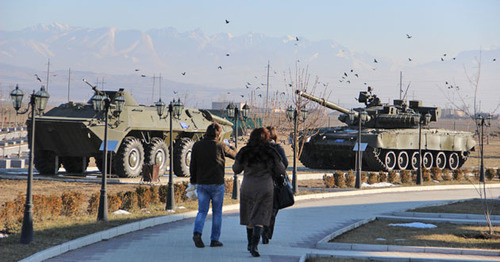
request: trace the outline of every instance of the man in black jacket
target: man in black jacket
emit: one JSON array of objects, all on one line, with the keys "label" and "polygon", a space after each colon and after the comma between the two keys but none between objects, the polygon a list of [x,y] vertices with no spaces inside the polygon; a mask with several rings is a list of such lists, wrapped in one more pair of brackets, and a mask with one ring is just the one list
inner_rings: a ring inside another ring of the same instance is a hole
[{"label": "man in black jacket", "polygon": [[204,138],[196,142],[193,146],[191,155],[190,170],[190,184],[197,185],[198,203],[199,207],[194,226],[193,235],[193,240],[196,247],[200,248],[205,247],[201,237],[205,221],[210,205],[210,201],[212,201],[212,218],[211,247],[218,247],[223,245],[219,240],[222,222],[222,210],[225,188],[224,180],[225,168],[225,157],[235,158],[236,152],[220,140],[222,129],[220,125],[215,122],[208,126]]}]

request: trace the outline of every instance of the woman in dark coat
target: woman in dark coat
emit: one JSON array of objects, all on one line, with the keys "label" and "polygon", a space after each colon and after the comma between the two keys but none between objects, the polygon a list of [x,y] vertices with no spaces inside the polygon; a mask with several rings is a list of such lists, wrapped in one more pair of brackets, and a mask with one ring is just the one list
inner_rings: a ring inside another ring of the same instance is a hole
[{"label": "woman in dark coat", "polygon": [[273,204],[273,176],[281,174],[286,171],[278,154],[269,144],[269,131],[265,128],[257,128],[252,131],[247,145],[240,150],[237,155],[233,167],[234,173],[240,173],[244,170],[244,178],[241,186],[240,197],[240,224],[247,226],[247,231],[248,249],[255,258],[261,255],[258,252],[258,244],[263,230],[263,226],[268,226],[271,220]]},{"label": "woman in dark coat", "polygon": [[[282,146],[278,143],[278,139],[277,132],[276,128],[272,126],[268,126],[267,129],[270,134],[270,141],[269,143],[271,147],[275,149],[280,156],[285,169],[287,168],[289,163],[284,150]],[[269,226],[264,226],[263,230],[262,239],[262,244],[268,244],[270,239],[272,239],[276,217],[279,209],[273,207],[272,214]],[[283,183],[279,178],[278,181],[274,181],[274,183]],[[278,185],[274,184],[275,188]],[[282,173],[285,175],[287,173]]]}]

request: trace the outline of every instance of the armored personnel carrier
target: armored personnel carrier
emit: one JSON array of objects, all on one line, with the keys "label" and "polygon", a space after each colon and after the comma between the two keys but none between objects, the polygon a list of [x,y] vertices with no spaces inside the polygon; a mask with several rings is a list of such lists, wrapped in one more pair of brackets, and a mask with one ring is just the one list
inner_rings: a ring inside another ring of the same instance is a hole
[{"label": "armored personnel carrier", "polygon": [[361,143],[366,143],[366,148],[362,155],[363,170],[378,171],[403,170],[407,169],[414,170],[418,169],[419,147],[419,124],[421,124],[421,140],[422,164],[424,168],[436,167],[440,169],[447,168],[453,170],[461,167],[474,149],[475,143],[472,133],[468,132],[428,128],[429,122],[438,121],[441,112],[439,107],[424,107],[419,100],[410,101],[408,105],[407,100],[395,100],[392,105],[382,103],[369,87],[368,91],[360,92],[358,101],[365,104],[365,108],[346,109],[325,100],[300,91],[296,94],[328,108],[342,112],[338,119],[348,126],[325,128],[319,128],[314,135],[302,139],[306,139],[302,153],[299,159],[304,166],[315,169],[351,169],[355,168],[356,151],[353,150],[358,141],[359,122],[362,115],[366,116],[361,126]]},{"label": "armored personnel carrier", "polygon": [[[183,108],[180,117],[173,117],[172,132],[170,134],[169,113],[159,116],[155,106],[149,106],[139,105],[129,93],[123,89],[116,91],[101,91],[92,86],[95,94],[110,98],[110,107],[108,115],[108,132],[109,168],[108,172],[123,177],[136,177],[140,175],[144,164],[154,164],[159,166],[160,175],[166,172],[169,164],[169,146],[170,136],[173,136],[173,171],[178,176],[189,176],[189,166],[191,150],[194,143],[203,136],[208,126],[213,122],[219,123],[223,127],[222,139],[229,139],[232,131],[232,123],[205,110],[189,108]],[[104,139],[105,117],[103,112],[99,112],[94,109],[90,99],[87,103],[66,103],[52,109],[36,119],[36,132],[34,158],[34,164],[40,174],[51,175],[55,174],[61,165],[70,173],[83,173],[87,168],[91,157],[95,158],[96,166],[103,172],[103,160],[102,143]],[[122,110],[117,110],[117,97],[124,102]]]}]

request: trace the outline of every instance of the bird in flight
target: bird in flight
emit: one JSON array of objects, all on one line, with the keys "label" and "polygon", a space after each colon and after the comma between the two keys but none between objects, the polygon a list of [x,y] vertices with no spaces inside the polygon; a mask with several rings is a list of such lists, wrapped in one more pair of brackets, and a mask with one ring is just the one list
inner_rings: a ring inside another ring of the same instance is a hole
[{"label": "bird in flight", "polygon": [[222,66],[218,66],[218,69],[222,69]]},{"label": "bird in flight", "polygon": [[260,94],[258,94],[258,97],[262,97],[262,95]]},{"label": "bird in flight", "polygon": [[227,25],[230,21],[226,19],[225,22]]},{"label": "bird in flight", "polygon": [[139,69],[135,69],[136,72],[140,70]]},{"label": "bird in flight", "polygon": [[229,52],[228,54],[227,52],[226,56],[230,56]]},{"label": "bird in flight", "polygon": [[374,63],[378,63],[379,62],[375,59],[374,58]]},{"label": "bird in flight", "polygon": [[146,77],[146,75],[142,74],[141,77]]},{"label": "bird in flight", "polygon": [[43,82],[42,81],[37,74],[34,74],[34,75],[39,82]]},{"label": "bird in flight", "polygon": [[408,39],[412,38],[412,36],[408,34],[406,34],[406,35]]},{"label": "bird in flight", "polygon": [[407,59],[411,62],[413,60],[410,58]]},{"label": "bird in flight", "polygon": [[354,75],[357,77],[359,77],[359,75],[357,74]]},{"label": "bird in flight", "polygon": [[493,60],[495,63],[496,59],[496,58],[494,58]]},{"label": "bird in flight", "polygon": [[299,41],[299,39],[300,38],[296,37],[296,41]]},{"label": "bird in flight", "polygon": [[184,72],[180,74],[185,75],[186,75],[186,72]]},{"label": "bird in flight", "polygon": [[348,76],[344,71],[344,76],[348,77],[346,76]]},{"label": "bird in flight", "polygon": [[242,97],[244,97],[244,95],[239,95]]},{"label": "bird in flight", "polygon": [[441,61],[444,61],[443,57],[442,59],[441,57]]}]

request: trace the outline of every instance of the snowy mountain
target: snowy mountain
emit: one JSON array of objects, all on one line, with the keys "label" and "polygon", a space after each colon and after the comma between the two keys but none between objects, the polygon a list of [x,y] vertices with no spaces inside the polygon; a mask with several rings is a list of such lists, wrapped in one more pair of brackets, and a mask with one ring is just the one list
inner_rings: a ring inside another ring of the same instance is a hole
[{"label": "snowy mountain", "polygon": [[[84,77],[88,79],[98,79],[105,88],[114,89],[122,87],[134,91],[142,103],[150,103],[158,97],[159,79],[154,77],[162,75],[163,97],[183,96],[194,105],[209,107],[209,100],[247,100],[252,90],[257,94],[262,94],[266,81],[267,65],[270,61],[270,91],[286,91],[287,84],[294,81],[296,66],[307,70],[312,76],[310,84],[314,83],[314,76],[318,76],[320,82],[329,88],[331,99],[354,104],[353,98],[368,85],[373,86],[383,101],[399,96],[399,72],[404,71],[404,85],[412,84],[408,94],[423,100],[425,104],[441,104],[444,98],[427,95],[438,87],[446,90],[445,81],[453,82],[457,85],[464,85],[464,68],[471,67],[477,62],[473,59],[479,55],[479,51],[465,51],[441,62],[438,57],[435,62],[424,64],[395,62],[381,57],[376,58],[371,55],[354,51],[332,40],[326,40],[313,42],[303,38],[297,39],[291,36],[271,37],[257,33],[235,36],[228,33],[208,35],[199,30],[180,32],[173,28],[153,29],[148,31],[122,30],[113,27],[97,28],[79,28],[55,23],[50,25],[38,25],[18,31],[0,32],[0,83],[2,88],[12,88],[18,83],[28,89],[38,85],[33,76],[34,72],[46,79],[47,63],[50,58],[50,77],[51,103],[67,101],[68,69],[72,69],[71,84],[75,89],[70,100],[86,100],[91,94],[80,80]],[[495,72],[500,72],[500,61],[493,63],[492,58],[500,58],[500,49],[482,50],[484,86],[485,91],[500,80]],[[245,88],[248,82],[251,88]]]}]

